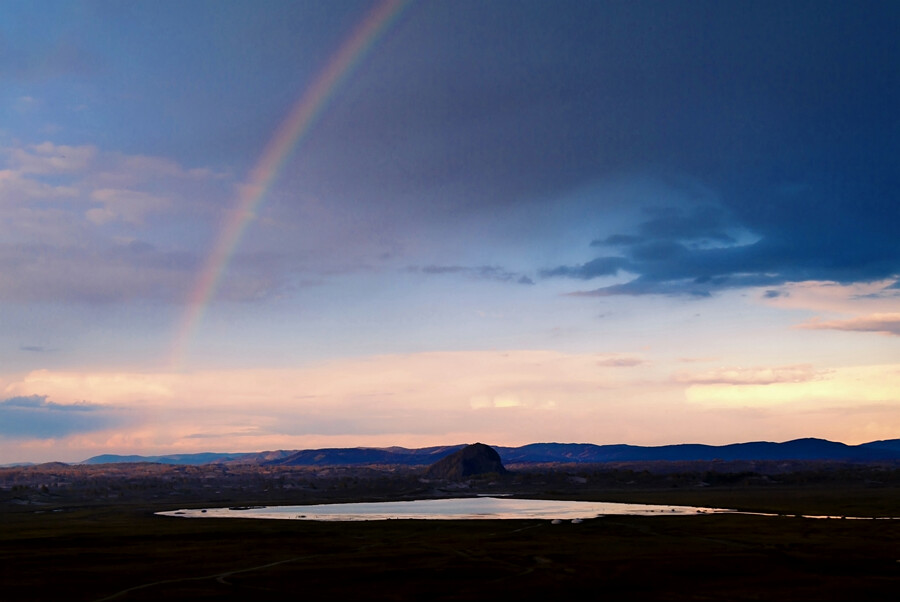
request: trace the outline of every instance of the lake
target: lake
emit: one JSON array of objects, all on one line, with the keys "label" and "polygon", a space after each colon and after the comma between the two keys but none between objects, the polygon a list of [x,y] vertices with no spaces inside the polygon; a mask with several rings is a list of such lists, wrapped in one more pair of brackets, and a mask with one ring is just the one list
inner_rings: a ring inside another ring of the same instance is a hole
[{"label": "lake", "polygon": [[515,519],[582,520],[608,515],[692,515],[732,511],[721,509],[686,506],[527,499],[491,497],[436,499],[406,501],[279,506],[185,509],[156,513],[160,515],[190,518],[242,518],[335,521],[364,521],[402,519],[439,520]]}]

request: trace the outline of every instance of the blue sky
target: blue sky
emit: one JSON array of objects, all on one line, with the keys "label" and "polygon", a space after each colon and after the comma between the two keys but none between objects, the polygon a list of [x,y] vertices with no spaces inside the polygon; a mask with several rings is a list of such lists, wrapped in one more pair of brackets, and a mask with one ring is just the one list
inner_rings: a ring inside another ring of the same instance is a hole
[{"label": "blue sky", "polygon": [[409,2],[339,83],[271,182],[178,361],[172,360],[195,286],[259,159],[293,107],[379,2],[234,2],[3,2],[0,14],[0,461],[77,460],[99,453],[150,453],[370,445],[431,445],[479,440],[504,446],[544,440],[642,444],[713,443],[819,436],[852,443],[900,436],[900,193],[898,111],[900,104],[900,10],[895,3],[809,2]]}]

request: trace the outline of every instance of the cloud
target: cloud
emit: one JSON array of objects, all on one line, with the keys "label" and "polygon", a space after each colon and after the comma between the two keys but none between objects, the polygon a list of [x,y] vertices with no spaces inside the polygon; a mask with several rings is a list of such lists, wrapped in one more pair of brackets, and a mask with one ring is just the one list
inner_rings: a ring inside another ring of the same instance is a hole
[{"label": "cloud", "polygon": [[734,227],[732,219],[722,207],[707,203],[685,208],[666,206],[653,206],[644,208],[644,213],[648,218],[639,225],[637,234],[615,234],[602,239],[592,241],[590,246],[630,246],[639,247],[644,244],[662,241],[691,241],[692,246],[728,245],[736,243],[735,237],[728,231]]},{"label": "cloud", "polygon": [[823,320],[818,317],[797,326],[797,328],[803,329],[826,330],[824,329],[856,332],[874,332],[889,335],[900,336],[900,313],[879,313],[842,320]]},{"label": "cloud", "polygon": [[895,278],[900,271],[900,248],[888,223],[900,222],[900,207],[881,201],[882,190],[869,190],[871,183],[860,182],[836,192],[823,183],[787,193],[766,189],[771,184],[761,184],[758,193],[769,197],[758,201],[747,200],[735,190],[729,198],[727,186],[718,194],[697,202],[690,199],[679,183],[669,184],[668,204],[658,208],[645,208],[634,226],[590,241],[590,248],[607,251],[583,264],[563,265],[543,269],[542,277],[564,277],[585,280],[630,275],[630,281],[605,284],[595,289],[578,291],[582,296],[667,295],[709,296],[720,290],[766,286],[768,299],[784,295],[777,287],[804,281],[830,281],[844,285]]},{"label": "cloud", "polygon": [[820,312],[851,314],[881,314],[894,312],[900,302],[900,291],[896,285],[900,280],[894,278],[846,284],[831,281],[812,281],[788,283],[777,288],[768,290],[761,295],[761,299],[765,304],[787,309],[799,309]]},{"label": "cloud", "polygon": [[812,365],[803,364],[801,365],[794,365],[770,367],[730,367],[701,372],[691,372],[687,371],[676,373],[673,378],[676,382],[703,385],[715,384],[734,385],[769,385],[777,383],[793,383],[806,382],[819,379],[827,372],[814,369]]},{"label": "cloud", "polygon": [[9,163],[13,169],[22,174],[35,175],[64,174],[84,171],[96,160],[98,153],[97,147],[90,145],[75,146],[57,145],[50,142],[46,142],[23,147],[7,149],[9,156]]},{"label": "cloud", "polygon": [[[695,381],[684,380],[692,384],[684,391],[687,401],[708,406],[731,407],[770,407],[783,406],[798,410],[820,410],[826,408],[843,408],[847,410],[874,404],[888,404],[885,418],[893,420],[900,397],[900,365],[872,365],[835,368],[826,372],[816,372],[809,368],[801,366],[774,370],[772,374],[737,374],[729,380],[729,375],[721,374],[721,382],[716,382],[717,376],[713,372],[705,381],[702,374]],[[801,422],[804,416],[800,414],[793,418]]]},{"label": "cloud", "polygon": [[608,256],[598,258],[577,266],[561,266],[551,269],[543,270],[540,274],[544,277],[551,277],[560,276],[576,278],[585,280],[603,276],[615,276],[621,271],[628,271],[632,264],[627,258],[623,257]]},{"label": "cloud", "polygon": [[0,192],[3,196],[7,212],[11,203],[20,204],[33,199],[67,199],[76,198],[79,194],[78,189],[72,186],[47,183],[29,176],[27,173],[10,169],[2,169],[0,173]]},{"label": "cloud", "polygon": [[[619,254],[601,256],[580,265],[551,267],[540,272],[543,277],[567,277],[585,280],[631,274],[632,280],[574,293],[579,296],[643,295],[650,294],[708,296],[716,289],[765,284],[778,279],[761,272],[741,258],[753,244],[746,241],[752,237],[722,206],[706,201],[701,203],[679,200],[675,204],[662,206],[645,206],[635,233],[617,233],[591,242],[590,247],[615,247]],[[673,199],[684,197],[685,193],[672,190]]]},{"label": "cloud", "polygon": [[14,396],[0,402],[0,437],[52,439],[79,433],[98,431],[122,425],[124,416],[120,409],[83,402],[65,405],[47,401],[46,395]]},{"label": "cloud", "polygon": [[693,357],[687,356],[689,357],[683,357],[677,358],[676,362],[683,363],[700,363],[716,361],[718,358],[714,356],[707,356]]},{"label": "cloud", "polygon": [[[430,445],[483,439],[501,445],[550,440],[656,444],[693,441],[726,443],[744,439],[748,432],[775,432],[784,438],[853,432],[859,443],[867,426],[881,438],[899,423],[900,368],[896,365],[855,367],[821,371],[803,365],[728,369],[695,373],[679,382],[646,363],[631,368],[605,365],[616,359],[639,358],[629,353],[569,354],[552,351],[496,351],[440,352],[338,359],[302,367],[159,373],[37,371],[5,388],[12,400],[0,404],[0,429],[13,430],[6,418],[13,416],[34,440],[0,437],[20,456],[48,436],[63,436],[48,453],[82,458],[101,453],[144,453],[208,451],[210,444],[221,450],[295,449],[334,446]],[[806,411],[822,413],[814,431],[806,421]],[[746,407],[760,410],[749,427]],[[836,426],[833,421],[860,409]],[[77,399],[95,400],[79,407]],[[881,410],[861,411],[881,404]]]},{"label": "cloud", "polygon": [[[630,286],[603,286],[597,295],[708,295],[720,289],[818,278],[848,282],[897,272],[897,253],[888,224],[897,223],[896,139],[882,125],[892,122],[896,86],[885,85],[884,48],[894,48],[891,9],[871,7],[864,19],[849,5],[816,13],[804,4],[773,16],[771,7],[750,3],[738,9],[653,10],[640,3],[621,9],[585,2],[558,14],[536,6],[518,14],[517,27],[487,35],[475,24],[501,21],[509,16],[507,3],[476,3],[454,13],[439,5],[418,9],[346,80],[304,142],[309,151],[291,158],[271,192],[291,197],[298,191],[349,207],[340,218],[407,203],[396,222],[408,226],[410,217],[452,230],[451,216],[470,212],[501,222],[538,198],[549,204],[575,187],[647,169],[697,180],[716,194],[689,207],[649,209],[635,227],[590,233],[569,244],[593,250],[594,258],[572,253],[545,259],[547,275],[586,279],[628,274],[641,280]],[[125,134],[132,148],[166,148],[176,157],[199,153],[224,165],[249,166],[284,106],[283,82],[314,68],[289,59],[292,39],[284,33],[304,24],[303,9],[255,14],[254,18],[273,20],[265,43],[202,66],[210,85],[197,87],[191,60],[169,70],[171,57],[197,55],[141,32],[128,30],[133,48],[159,48],[136,57],[189,91],[175,103],[158,101],[158,80],[125,78],[108,71],[99,89],[116,91],[92,102],[109,113],[109,139]],[[192,195],[171,199],[152,186],[154,178],[188,180],[205,168],[189,169],[162,158],[129,156],[100,151],[86,164],[97,167],[92,186],[168,198],[174,208]],[[69,174],[75,159],[59,145],[28,147],[20,168]],[[114,15],[93,24],[72,16],[86,40],[98,28],[124,32]],[[136,221],[107,207],[90,207],[89,219],[96,224]],[[354,238],[311,223],[337,247],[355,244]],[[197,40],[214,41],[217,33],[198,18]],[[252,74],[254,86],[227,74]],[[741,239],[741,229],[756,234],[756,244]],[[10,65],[32,65],[35,59],[13,58]],[[714,44],[716,53],[706,52],[697,39]],[[489,57],[471,70],[472,56]],[[253,33],[237,25],[234,33],[249,36]],[[834,77],[820,75],[824,63]]]},{"label": "cloud", "polygon": [[597,365],[605,367],[634,367],[640,365],[645,364],[646,360],[638,357],[630,356],[621,356],[613,355],[613,356],[602,358],[597,361]]},{"label": "cloud", "polygon": [[148,214],[166,210],[170,205],[169,199],[144,192],[122,189],[114,189],[105,188],[96,190],[91,193],[91,199],[102,205],[102,208],[89,209],[86,214],[89,221],[99,225],[118,219],[137,224],[141,223]]},{"label": "cloud", "polygon": [[[67,372],[39,370],[6,387],[7,393],[42,403],[49,397],[70,403],[86,398],[155,417],[152,422],[131,425],[127,432],[142,432],[145,439],[161,442],[203,433],[222,433],[248,429],[285,437],[354,435],[396,435],[437,434],[473,428],[472,408],[527,412],[516,416],[528,429],[528,413],[565,410],[579,414],[592,409],[630,380],[632,370],[616,369],[637,364],[637,359],[627,354],[568,354],[551,351],[507,351],[438,352],[335,360],[301,368],[201,371],[186,373]],[[503,417],[490,415],[498,430],[502,430]],[[98,416],[104,406],[93,406]]]},{"label": "cloud", "polygon": [[[159,213],[174,210],[185,216],[200,210],[212,192],[224,192],[215,185],[228,179],[226,175],[206,168],[186,168],[169,159],[104,151],[93,145],[72,146],[58,145],[48,141],[38,144],[9,146],[0,149],[0,158],[4,158],[0,171],[0,189],[7,193],[6,202],[18,206],[27,201],[54,201],[57,207],[74,212],[89,209],[100,203],[108,210],[113,206],[124,208],[113,212],[113,216],[134,222],[151,212]],[[58,204],[61,198],[66,204]]]},{"label": "cloud", "polygon": [[626,283],[611,285],[588,291],[577,291],[569,294],[570,296],[583,297],[604,297],[624,295],[633,296],[652,294],[678,296],[710,297],[709,282],[701,283],[690,280],[678,280],[662,283],[643,278],[637,278]]},{"label": "cloud", "polygon": [[18,348],[22,351],[33,353],[49,353],[53,351],[52,349],[49,349],[43,346],[35,345],[22,345]]},{"label": "cloud", "polygon": [[134,242],[126,244],[112,244],[106,248],[89,248],[48,243],[34,244],[0,244],[0,298],[14,302],[59,301],[93,303],[110,303],[138,299],[149,299],[173,302],[181,300],[190,288],[197,262],[196,258],[188,254],[162,251],[149,245]]},{"label": "cloud", "polygon": [[470,399],[470,405],[473,409],[496,408],[514,408],[523,406],[523,401],[517,395],[511,394],[501,394],[494,396],[487,396],[479,395]]},{"label": "cloud", "polygon": [[[0,300],[19,303],[50,302],[104,304],[143,300],[183,303],[193,287],[218,222],[225,220],[229,206],[220,200],[233,198],[233,182],[221,173],[205,168],[187,168],[167,158],[105,151],[93,145],[71,146],[49,143],[0,147],[0,269]],[[270,297],[284,290],[291,276],[284,257],[276,253],[242,251],[234,256],[218,298],[243,301]]]},{"label": "cloud", "polygon": [[[486,35],[470,25],[509,18],[507,5],[490,3],[450,14],[439,6],[421,10],[401,39],[416,45],[381,48],[364,71],[348,83],[347,97],[365,100],[336,107],[330,118],[340,135],[331,135],[308,172],[329,170],[329,179],[342,185],[405,192],[415,186],[451,189],[467,200],[496,206],[538,191],[559,190],[574,181],[649,164],[695,168],[734,178],[734,172],[788,172],[792,181],[777,182],[782,189],[799,178],[793,168],[823,169],[808,153],[826,154],[836,145],[830,131],[855,132],[851,124],[889,122],[890,112],[876,94],[895,93],[869,71],[891,44],[894,15],[862,19],[837,17],[831,9],[815,20],[806,8],[793,9],[773,20],[771,8],[749,5],[728,14],[718,8],[659,12],[640,4],[619,11],[588,2],[556,15],[539,8],[523,11],[514,30]],[[833,22],[844,22],[841,39],[865,38],[848,57],[835,53]],[[349,166],[369,178],[339,178],[338,168]],[[834,78],[817,77],[823,60],[832,65]],[[468,50],[460,53],[456,32],[468,32]],[[466,68],[474,56],[489,57],[475,70]],[[696,44],[699,38],[715,44],[715,54]],[[405,145],[392,144],[391,133],[402,134]],[[860,131],[849,136],[855,142],[868,136]],[[638,31],[633,23],[646,23],[647,29]],[[728,65],[745,65],[738,74]],[[764,37],[767,45],[761,52],[758,41]],[[434,52],[437,60],[420,59]]]},{"label": "cloud", "polygon": [[474,267],[456,266],[428,265],[426,266],[411,266],[407,268],[407,271],[429,275],[459,274],[478,279],[529,285],[533,285],[534,281],[528,276],[521,273],[509,271],[503,268],[496,266],[478,266]]}]

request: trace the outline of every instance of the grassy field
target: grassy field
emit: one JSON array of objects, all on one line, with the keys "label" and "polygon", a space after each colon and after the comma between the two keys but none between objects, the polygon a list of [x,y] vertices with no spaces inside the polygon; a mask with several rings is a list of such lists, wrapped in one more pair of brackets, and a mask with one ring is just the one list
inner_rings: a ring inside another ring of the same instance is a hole
[{"label": "grassy field", "polygon": [[[717,600],[798,600],[895,599],[900,587],[900,520],[824,520],[740,515],[609,517],[553,526],[547,521],[392,521],[360,523],[325,523],[242,519],[196,520],[154,516],[153,511],[173,509],[172,504],[100,503],[90,505],[33,507],[7,506],[0,514],[0,565],[3,600],[133,600],[186,599],[280,600],[334,596],[386,600],[556,599],[580,595],[604,599]],[[789,513],[876,516],[900,514],[900,488],[841,488],[830,485],[800,487],[570,492],[564,497],[615,501],[676,503]]]}]

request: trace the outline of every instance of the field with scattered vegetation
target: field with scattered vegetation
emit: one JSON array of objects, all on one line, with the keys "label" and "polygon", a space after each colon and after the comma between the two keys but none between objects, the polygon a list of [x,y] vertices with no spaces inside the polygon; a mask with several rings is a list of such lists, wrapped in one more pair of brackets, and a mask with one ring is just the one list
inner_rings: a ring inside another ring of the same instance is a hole
[{"label": "field with scattered vegetation", "polygon": [[[900,516],[900,469],[888,466],[812,465],[774,475],[771,471],[718,472],[707,466],[563,466],[519,467],[508,476],[484,476],[460,484],[425,480],[420,470],[385,467],[317,469],[202,466],[124,465],[73,466],[57,464],[0,469],[0,566],[4,600],[129,600],[194,599],[272,600],[364,595],[373,600],[433,599],[454,600],[587,596],[617,599],[790,599],[794,600],[893,599],[900,586],[900,520],[802,519],[797,514],[873,517]],[[696,505],[785,514],[779,517],[732,514],[677,517],[614,516],[552,526],[549,521],[389,521],[358,523],[327,523],[241,519],[197,520],[155,516],[154,512],[189,507],[405,499],[493,492],[552,498]]]}]

